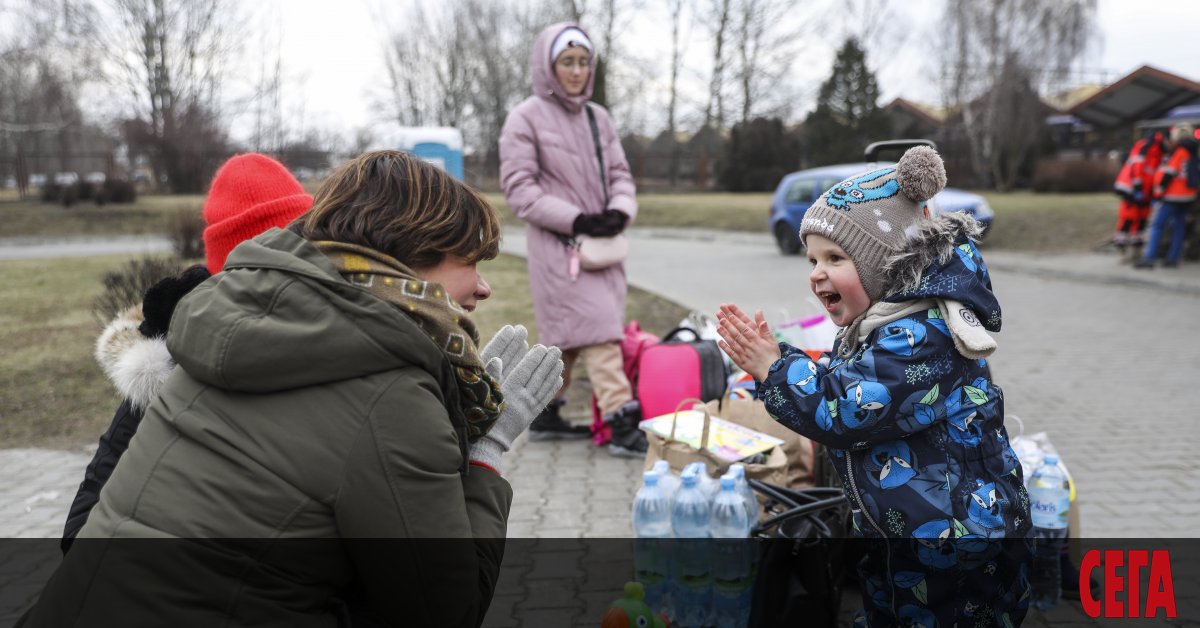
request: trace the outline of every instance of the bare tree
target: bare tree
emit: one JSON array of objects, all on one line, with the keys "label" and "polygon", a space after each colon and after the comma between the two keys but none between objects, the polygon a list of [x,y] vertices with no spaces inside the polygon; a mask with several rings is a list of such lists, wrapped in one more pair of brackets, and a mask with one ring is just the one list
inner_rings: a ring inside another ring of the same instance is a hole
[{"label": "bare tree", "polygon": [[1044,111],[1036,94],[1061,81],[1095,36],[1096,0],[993,0],[989,2],[948,2],[944,17],[946,40],[943,68],[947,104],[961,112],[961,125],[970,146],[973,168],[984,183],[1003,189],[1011,188],[1037,141]]},{"label": "bare tree", "polygon": [[530,90],[528,60],[534,34],[515,27],[521,20],[514,19],[514,9],[488,0],[464,0],[468,7],[472,40],[477,46],[475,53],[479,60],[476,82],[478,88],[473,93],[473,106],[480,125],[480,146],[485,152],[484,170],[490,174],[499,172],[499,137],[508,113]]},{"label": "bare tree", "polygon": [[668,176],[670,186],[675,187],[678,176],[680,163],[680,147],[676,139],[677,130],[676,117],[677,112],[678,80],[681,64],[683,49],[680,30],[683,24],[685,0],[669,0],[668,4],[671,23],[671,54],[667,127],[671,148]]},{"label": "bare tree", "polygon": [[282,105],[283,81],[283,62],[280,39],[277,34],[272,41],[268,41],[268,36],[260,36],[259,41],[263,45],[257,56],[259,60],[258,75],[253,93],[250,98],[253,102],[254,122],[254,131],[249,141],[256,151],[277,152],[284,145],[286,133]]},{"label": "bare tree", "polygon": [[713,54],[704,124],[720,128],[724,126],[724,104],[723,100],[724,82],[724,73],[727,61],[725,49],[725,42],[731,15],[731,0],[710,0],[705,22],[709,27],[714,42]]},{"label": "bare tree", "polygon": [[392,115],[400,124],[417,126],[428,125],[460,126],[469,110],[475,61],[470,46],[466,14],[469,7],[465,2],[436,4],[430,12],[420,1],[408,4],[401,26],[393,30],[384,58],[392,90]]},{"label": "bare tree", "polygon": [[529,92],[529,48],[537,31],[544,27],[549,16],[560,16],[546,3],[523,5],[476,0],[448,0],[427,11],[419,1],[404,7],[402,26],[391,27],[390,43],[384,53],[390,81],[390,117],[403,125],[422,126],[452,126],[461,129],[468,145],[483,152],[485,173],[498,173],[498,138],[508,111]]},{"label": "bare tree", "polygon": [[[737,56],[736,77],[738,81],[740,101],[740,121],[744,123],[759,115],[781,116],[790,103],[785,76],[796,54],[800,43],[807,39],[803,28],[787,27],[787,16],[794,8],[793,4],[783,0],[740,0],[736,9],[737,31]],[[779,98],[770,98],[773,93]]]},{"label": "bare tree", "polygon": [[113,19],[100,33],[111,66],[118,69],[111,78],[128,92],[135,117],[125,128],[131,129],[130,143],[148,151],[156,174],[167,179],[174,192],[201,192],[215,168],[226,155],[228,148],[221,119],[224,82],[228,66],[235,61],[241,34],[238,30],[242,22],[238,5],[231,0],[110,0]]},{"label": "bare tree", "polygon": [[34,0],[16,0],[0,6],[0,176],[15,175],[22,194],[30,169],[73,170],[73,156],[84,121],[78,102],[80,90],[96,74],[95,43],[91,35],[97,18],[93,7],[85,0],[65,0],[61,2],[47,3]]}]

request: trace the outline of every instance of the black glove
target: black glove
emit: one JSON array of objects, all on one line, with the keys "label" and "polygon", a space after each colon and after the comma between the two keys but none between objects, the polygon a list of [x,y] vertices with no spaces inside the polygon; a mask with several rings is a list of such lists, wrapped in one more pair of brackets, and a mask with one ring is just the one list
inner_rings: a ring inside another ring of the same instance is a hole
[{"label": "black glove", "polygon": [[629,216],[623,212],[613,209],[605,209],[601,214],[607,226],[614,230],[612,235],[616,235],[624,230],[629,220]]},{"label": "black glove", "polygon": [[178,275],[162,279],[147,290],[144,296],[142,307],[144,319],[139,326],[140,333],[149,338],[164,336],[168,330],[171,316],[179,300],[197,286],[211,276],[206,267],[198,264],[185,270]]},{"label": "black glove", "polygon": [[628,220],[628,216],[622,212],[615,210],[607,209],[597,214],[580,214],[573,223],[573,235],[586,235],[594,237],[612,237],[622,232]]}]

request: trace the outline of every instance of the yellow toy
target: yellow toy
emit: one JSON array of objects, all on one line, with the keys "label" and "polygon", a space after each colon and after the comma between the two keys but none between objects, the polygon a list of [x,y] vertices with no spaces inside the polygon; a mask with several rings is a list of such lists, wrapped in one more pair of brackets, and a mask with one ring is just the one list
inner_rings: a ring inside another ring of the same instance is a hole
[{"label": "yellow toy", "polygon": [[625,583],[624,590],[624,597],[612,602],[601,623],[601,628],[669,628],[669,620],[661,614],[654,616],[648,605],[644,602],[645,592],[642,584],[635,581]]}]

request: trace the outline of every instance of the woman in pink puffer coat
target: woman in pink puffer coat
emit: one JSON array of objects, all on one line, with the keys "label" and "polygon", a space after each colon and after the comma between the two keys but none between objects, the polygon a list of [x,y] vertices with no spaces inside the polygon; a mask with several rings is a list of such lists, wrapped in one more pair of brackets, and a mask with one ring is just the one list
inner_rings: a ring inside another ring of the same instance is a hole
[{"label": "woman in pink puffer coat", "polygon": [[612,429],[611,453],[636,457],[644,456],[646,441],[637,424],[642,415],[624,373],[619,341],[622,337],[627,286],[623,262],[600,270],[571,272],[571,238],[578,235],[609,236],[622,232],[637,215],[635,188],[621,144],[609,114],[603,107],[589,103],[594,81],[595,46],[576,24],[560,23],[546,28],[536,38],[531,54],[533,94],[509,113],[500,138],[501,184],[510,208],[526,223],[530,285],[540,343],[563,348],[564,388],[530,428],[530,440],[587,437],[588,429],[569,425],[558,416],[574,361],[582,359],[606,422]]}]

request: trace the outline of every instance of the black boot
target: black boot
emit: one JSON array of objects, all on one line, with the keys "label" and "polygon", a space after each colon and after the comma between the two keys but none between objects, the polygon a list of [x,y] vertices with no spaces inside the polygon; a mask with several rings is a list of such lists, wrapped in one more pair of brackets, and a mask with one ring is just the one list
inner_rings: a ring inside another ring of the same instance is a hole
[{"label": "black boot", "polygon": [[638,426],[642,418],[640,403],[634,400],[627,402],[617,411],[605,416],[605,420],[611,428],[611,441],[608,446],[610,454],[620,457],[639,458],[644,458],[648,446],[645,434]]},{"label": "black boot", "polygon": [[578,439],[590,437],[590,428],[586,426],[575,426],[568,423],[560,416],[559,409],[566,403],[564,399],[554,399],[532,422],[529,429],[529,441],[536,441]]}]

